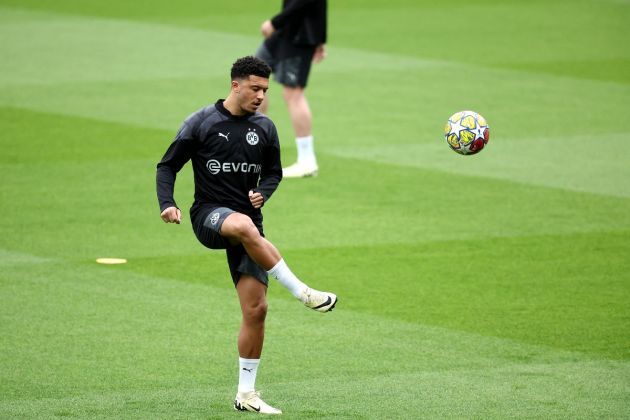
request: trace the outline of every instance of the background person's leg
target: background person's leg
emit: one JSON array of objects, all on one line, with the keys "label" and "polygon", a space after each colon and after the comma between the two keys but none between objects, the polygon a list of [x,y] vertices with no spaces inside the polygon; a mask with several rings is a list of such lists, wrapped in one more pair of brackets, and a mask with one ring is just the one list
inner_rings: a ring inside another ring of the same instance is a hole
[{"label": "background person's leg", "polygon": [[302,87],[293,87],[283,86],[283,97],[286,103],[296,138],[297,156],[297,162],[283,170],[283,176],[290,178],[293,177],[300,177],[317,175],[318,167],[314,150],[314,140],[312,134],[312,114],[307,100]]}]

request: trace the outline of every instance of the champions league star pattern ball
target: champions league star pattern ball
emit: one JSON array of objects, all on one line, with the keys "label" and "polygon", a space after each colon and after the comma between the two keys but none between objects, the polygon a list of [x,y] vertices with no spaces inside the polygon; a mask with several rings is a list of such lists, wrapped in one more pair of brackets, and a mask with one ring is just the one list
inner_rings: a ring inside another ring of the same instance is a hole
[{"label": "champions league star pattern ball", "polygon": [[488,142],[490,133],[488,124],[485,119],[478,113],[471,111],[460,111],[451,116],[446,124],[444,129],[446,142],[456,153],[464,155],[470,155],[475,154],[482,150]]}]

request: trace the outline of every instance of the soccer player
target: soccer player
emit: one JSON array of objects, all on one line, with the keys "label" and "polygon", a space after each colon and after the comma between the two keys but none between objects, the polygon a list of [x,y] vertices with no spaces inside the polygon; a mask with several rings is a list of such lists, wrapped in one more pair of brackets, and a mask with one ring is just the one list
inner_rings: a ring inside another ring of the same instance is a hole
[{"label": "soccer player", "polygon": [[[318,169],[312,132],[312,113],[304,93],[311,67],[311,61],[319,62],[324,59],[327,33],[327,0],[283,0],[282,12],[261,24],[261,32],[265,40],[255,54],[272,67],[276,81],[283,85],[283,97],[286,103],[296,138],[297,152],[297,162],[283,169],[283,176],[291,178],[317,176]],[[266,114],[268,102],[264,101],[261,111]]]},{"label": "soccer player", "polygon": [[259,59],[250,56],[237,59],[231,70],[231,89],[227,97],[194,113],[186,119],[157,167],[157,194],[163,222],[177,224],[181,223],[181,213],[173,197],[176,175],[187,161],[192,160],[195,185],[195,199],[190,211],[193,230],[199,241],[208,248],[226,250],[228,264],[241,306],[242,321],[238,338],[239,366],[239,382],[234,404],[236,410],[275,414],[282,412],[265,403],[255,389],[255,380],[263,346],[264,326],[267,310],[266,294],[269,274],[275,278],[306,306],[320,312],[327,312],[334,308],[338,298],[334,294],[311,289],[293,274],[274,245],[264,238],[261,209],[276,189],[282,177],[279,142],[275,126],[269,118],[257,111],[267,92],[271,68]]}]

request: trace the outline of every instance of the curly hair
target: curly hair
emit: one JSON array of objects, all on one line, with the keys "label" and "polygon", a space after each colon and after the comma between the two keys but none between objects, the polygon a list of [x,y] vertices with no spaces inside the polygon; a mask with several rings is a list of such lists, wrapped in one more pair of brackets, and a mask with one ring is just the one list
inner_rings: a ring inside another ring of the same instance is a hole
[{"label": "curly hair", "polygon": [[253,56],[246,56],[235,60],[231,69],[231,76],[232,80],[237,79],[244,79],[251,75],[268,78],[271,72],[271,69],[265,62],[258,58]]}]

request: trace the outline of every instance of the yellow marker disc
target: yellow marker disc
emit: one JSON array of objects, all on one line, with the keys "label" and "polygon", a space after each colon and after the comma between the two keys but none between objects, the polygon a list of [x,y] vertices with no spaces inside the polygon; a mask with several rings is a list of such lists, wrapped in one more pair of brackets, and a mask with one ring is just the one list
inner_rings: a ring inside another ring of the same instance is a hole
[{"label": "yellow marker disc", "polygon": [[122,264],[127,263],[127,259],[117,258],[100,258],[96,259],[97,263],[110,265],[115,264]]}]

